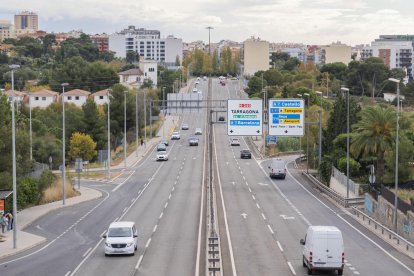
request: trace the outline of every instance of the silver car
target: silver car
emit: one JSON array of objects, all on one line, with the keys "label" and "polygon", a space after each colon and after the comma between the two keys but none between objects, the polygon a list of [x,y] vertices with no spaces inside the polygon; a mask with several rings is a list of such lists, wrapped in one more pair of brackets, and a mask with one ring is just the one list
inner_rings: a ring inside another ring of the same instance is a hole
[{"label": "silver car", "polygon": [[166,151],[159,151],[158,153],[157,151],[156,161],[168,161],[168,155]]}]

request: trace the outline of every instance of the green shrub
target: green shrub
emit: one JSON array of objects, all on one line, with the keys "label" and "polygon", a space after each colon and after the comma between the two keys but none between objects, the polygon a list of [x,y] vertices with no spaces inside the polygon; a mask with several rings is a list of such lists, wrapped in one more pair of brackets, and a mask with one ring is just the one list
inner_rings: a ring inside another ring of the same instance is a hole
[{"label": "green shrub", "polygon": [[31,178],[21,178],[23,179],[19,179],[17,187],[17,201],[18,209],[22,209],[31,205],[37,204],[39,201],[40,197],[40,193],[38,187],[38,183],[35,179]]},{"label": "green shrub", "polygon": [[56,179],[56,177],[51,171],[47,170],[43,172],[38,181],[38,187],[39,193],[43,192],[43,191],[52,186],[52,185]]}]

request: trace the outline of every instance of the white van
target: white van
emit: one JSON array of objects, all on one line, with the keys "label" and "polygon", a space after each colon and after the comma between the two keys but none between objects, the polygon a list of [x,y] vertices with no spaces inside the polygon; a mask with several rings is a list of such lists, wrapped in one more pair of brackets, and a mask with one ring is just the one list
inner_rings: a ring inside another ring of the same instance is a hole
[{"label": "white van", "polygon": [[286,167],[285,163],[282,159],[278,158],[273,158],[269,166],[268,165],[269,170],[269,174],[270,178],[278,178],[285,179],[286,175]]},{"label": "white van", "polygon": [[338,275],[342,275],[344,267],[344,248],[342,234],[338,228],[333,226],[310,226],[307,231],[305,238],[300,240],[300,244],[304,245],[303,252],[303,267],[307,267],[309,276],[316,270],[337,270]]},{"label": "white van", "polygon": [[133,255],[137,249],[137,245],[138,237],[136,228],[134,222],[126,221],[119,221],[111,223],[108,229],[107,234],[102,237],[105,238],[105,256],[115,254],[129,254]]}]

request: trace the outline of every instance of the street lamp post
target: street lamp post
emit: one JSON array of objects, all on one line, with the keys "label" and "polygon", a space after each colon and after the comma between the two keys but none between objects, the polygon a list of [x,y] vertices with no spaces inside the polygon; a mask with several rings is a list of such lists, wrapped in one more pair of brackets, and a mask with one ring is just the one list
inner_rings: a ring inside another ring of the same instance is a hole
[{"label": "street lamp post", "polygon": [[210,32],[212,28],[213,30],[213,27],[209,26],[205,28],[208,29],[209,35],[209,56],[211,56],[211,49],[210,36]]},{"label": "street lamp post", "polygon": [[319,119],[319,168],[321,164],[322,152],[322,127],[323,109],[322,105],[323,99],[323,93],[319,91],[316,91],[317,94],[320,94],[321,98],[320,108]]},{"label": "street lamp post", "polygon": [[349,114],[349,97],[350,97],[349,93],[349,89],[345,87],[341,87],[341,90],[345,92],[343,93],[347,93],[347,158],[347,164],[346,168],[347,180],[347,186],[346,184],[347,190],[347,200],[349,197],[349,151],[350,145],[349,147],[350,142],[349,131],[349,119],[350,121]]},{"label": "street lamp post", "polygon": [[[309,173],[309,137],[310,133],[308,132],[310,132],[309,128],[310,122],[308,122],[307,127],[307,134],[306,136],[307,140],[306,144],[307,142],[307,158],[306,156],[307,162],[307,173]],[[307,105],[308,115],[308,121],[309,119],[309,115],[310,115],[309,111],[309,107],[310,95],[309,93],[304,93],[303,95],[308,97]]]},{"label": "street lamp post", "polygon": [[162,124],[163,130],[162,128],[163,136],[163,140],[165,137],[165,113],[166,115],[165,108],[166,110],[165,103],[165,91],[166,87],[162,87],[162,93],[163,99],[162,103],[163,102],[162,110],[163,126]]},{"label": "street lamp post", "polygon": [[[301,136],[299,136],[299,144],[300,158],[301,158],[302,151],[301,146]],[[298,95],[301,99],[303,96],[302,94],[297,94],[297,97]]]},{"label": "street lamp post", "polygon": [[32,161],[33,156],[32,145],[32,98],[30,94],[29,97],[29,131],[30,147],[30,160]]},{"label": "street lamp post", "polygon": [[126,99],[128,91],[126,89],[124,92],[124,141],[123,145],[124,155],[124,165],[125,169],[127,167],[126,158]]},{"label": "street lamp post", "polygon": [[70,85],[67,83],[61,83],[62,89],[62,156],[63,154],[62,163],[62,169],[63,195],[62,204],[65,205],[66,191],[66,170],[65,168],[66,166],[65,161],[66,163],[65,157],[66,159],[65,152],[65,126],[65,100],[64,96],[65,90],[65,86]]},{"label": "street lamp post", "polygon": [[138,157],[138,153],[139,137],[139,123],[138,119],[139,121],[138,110],[138,91],[137,89],[135,96],[136,104],[135,108],[136,106],[136,157]]},{"label": "street lamp post", "polygon": [[399,109],[400,97],[399,99],[400,94],[399,83],[400,85],[400,80],[393,78],[389,78],[388,80],[396,83],[397,85],[397,111],[396,132],[396,146],[395,175],[395,189],[394,194],[395,192],[394,213],[394,229],[397,234],[398,232],[398,222],[397,218],[398,212],[398,166],[399,157],[398,159],[399,138]]},{"label": "street lamp post", "polygon": [[13,177],[13,249],[17,248],[17,221],[16,217],[17,213],[17,199],[16,168],[16,146],[15,123],[15,103],[14,80],[14,69],[16,69],[20,67],[19,65],[10,65],[11,71],[12,93],[13,93],[12,100],[12,155]]},{"label": "street lamp post", "polygon": [[144,109],[144,146],[146,149],[147,134],[146,121],[147,123],[146,116],[147,111],[146,100],[146,91],[144,88],[144,103],[143,101]]},{"label": "street lamp post", "polygon": [[108,150],[107,157],[107,171],[108,179],[110,179],[111,157],[110,137],[110,101],[111,89],[108,89],[107,92],[107,98],[108,102],[107,107],[107,133],[108,131],[107,138],[107,152]]}]

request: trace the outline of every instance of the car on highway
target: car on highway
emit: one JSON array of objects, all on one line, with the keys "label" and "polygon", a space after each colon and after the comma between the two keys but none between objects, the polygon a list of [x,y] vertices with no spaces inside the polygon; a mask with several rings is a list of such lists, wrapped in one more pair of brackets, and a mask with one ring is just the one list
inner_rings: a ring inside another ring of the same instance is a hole
[{"label": "car on highway", "polygon": [[198,89],[197,88],[193,88],[192,91],[194,93],[198,93]]},{"label": "car on highway", "polygon": [[156,161],[168,161],[168,155],[166,151],[158,151],[156,157]]},{"label": "car on highway", "polygon": [[271,161],[270,165],[268,166],[269,170],[269,174],[270,178],[278,178],[285,179],[286,175],[286,167],[285,163],[282,159],[278,158],[273,158]]},{"label": "car on highway", "polygon": [[191,137],[190,137],[188,141],[189,141],[189,146],[198,146],[199,140],[197,137],[193,136]]},{"label": "car on highway", "polygon": [[223,116],[219,116],[218,121],[225,121],[225,117]]},{"label": "car on highway", "polygon": [[165,146],[169,146],[169,141],[167,139],[163,139],[159,142],[161,143],[165,145]]},{"label": "car on highway", "polygon": [[189,129],[189,125],[185,123],[183,123],[181,129],[184,130],[188,130]]},{"label": "car on highway", "polygon": [[200,83],[197,79],[197,81],[195,81],[195,85],[198,85]]},{"label": "car on highway", "polygon": [[248,149],[244,149],[240,151],[240,157],[241,159],[248,158],[246,159],[251,159],[252,155],[251,157],[251,151]]},{"label": "car on highway", "polygon": [[302,258],[303,260],[303,267],[307,267],[308,276],[312,274],[317,270],[337,270],[338,275],[342,275],[343,273],[345,262],[343,237],[340,230],[334,226],[309,226],[307,230],[305,238],[300,240],[300,242],[303,246]]},{"label": "car on highway", "polygon": [[197,77],[198,82],[200,79],[200,77]]},{"label": "car on highway", "polygon": [[164,143],[161,143],[157,145],[157,151],[166,151],[167,147]]},{"label": "car on highway", "polygon": [[226,85],[225,82],[225,81],[220,81],[220,83],[223,87],[224,86]]},{"label": "car on highway", "polygon": [[195,131],[195,133],[193,134],[198,135],[202,135],[202,131],[201,128],[196,128]]},{"label": "car on highway", "polygon": [[207,81],[207,76],[204,76],[203,79],[205,81]]},{"label": "car on highway", "polygon": [[240,139],[238,138],[231,138],[230,141],[230,145],[233,146],[240,146]]},{"label": "car on highway", "polygon": [[173,132],[171,138],[171,140],[179,140],[180,138],[180,133],[178,132]]},{"label": "car on highway", "polygon": [[137,249],[138,237],[137,230],[134,222],[128,221],[117,221],[110,224],[106,234],[102,236],[105,240],[104,244],[104,248],[105,256],[119,254],[129,254],[134,255]]}]

